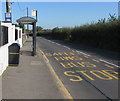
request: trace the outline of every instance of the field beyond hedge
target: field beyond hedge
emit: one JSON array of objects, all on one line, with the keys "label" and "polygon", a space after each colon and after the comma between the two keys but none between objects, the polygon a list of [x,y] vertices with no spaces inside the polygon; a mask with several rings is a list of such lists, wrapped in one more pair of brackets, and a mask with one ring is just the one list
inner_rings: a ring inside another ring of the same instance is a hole
[{"label": "field beyond hedge", "polygon": [[52,30],[43,30],[38,32],[37,35],[40,36],[49,36],[56,39],[63,40],[67,40],[71,42],[76,42],[82,44],[88,45],[93,47],[105,49],[115,51],[119,52],[118,51],[119,47],[118,42],[120,37],[119,33],[120,35],[120,20],[114,20],[116,19],[105,22],[104,20],[97,22],[99,23],[91,24],[87,24],[82,26],[71,28],[57,28],[57,27]]}]

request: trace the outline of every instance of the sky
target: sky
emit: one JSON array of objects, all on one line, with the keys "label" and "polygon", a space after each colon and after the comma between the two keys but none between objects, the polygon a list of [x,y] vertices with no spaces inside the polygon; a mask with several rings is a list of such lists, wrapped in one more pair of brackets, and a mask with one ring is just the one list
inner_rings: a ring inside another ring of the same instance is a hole
[{"label": "sky", "polygon": [[[22,2],[118,2],[120,0],[10,0],[13,2],[21,1]],[[2,0],[0,1],[5,2],[7,0]]]},{"label": "sky", "polygon": [[[98,20],[102,18],[106,18],[106,20],[109,16],[109,13],[113,15],[115,13],[117,17],[118,15],[118,2],[15,2],[11,4],[12,14],[12,19],[13,23],[16,23],[16,20],[20,18],[21,17],[26,16],[27,9],[26,11],[27,6],[29,9],[29,16],[31,16],[31,12],[34,8],[35,9],[38,11],[38,20],[37,25],[42,27],[45,29],[51,29],[55,27],[71,27],[80,26],[89,23],[93,22],[97,22]],[[5,6],[5,2],[2,2],[2,20],[4,20],[4,15],[6,7]]]}]

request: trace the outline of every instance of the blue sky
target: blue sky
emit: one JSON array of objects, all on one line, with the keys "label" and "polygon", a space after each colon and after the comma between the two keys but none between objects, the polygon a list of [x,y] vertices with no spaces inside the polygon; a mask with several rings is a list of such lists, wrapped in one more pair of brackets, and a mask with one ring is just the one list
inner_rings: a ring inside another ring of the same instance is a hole
[{"label": "blue sky", "polygon": [[[18,2],[20,3],[16,2],[12,4],[12,11],[13,19],[13,23],[16,23],[16,20],[26,15],[26,9],[28,6],[29,10],[29,16],[31,16],[31,10],[35,9],[38,10],[38,21],[37,25],[41,26],[45,29],[51,29],[55,27],[70,27],[79,26],[84,24],[98,21],[98,19],[105,18],[107,19],[109,17],[109,13],[114,14],[115,12],[117,17],[118,13],[118,3],[116,2]],[[2,20],[4,20],[5,7],[5,3],[3,1],[2,6]]]}]

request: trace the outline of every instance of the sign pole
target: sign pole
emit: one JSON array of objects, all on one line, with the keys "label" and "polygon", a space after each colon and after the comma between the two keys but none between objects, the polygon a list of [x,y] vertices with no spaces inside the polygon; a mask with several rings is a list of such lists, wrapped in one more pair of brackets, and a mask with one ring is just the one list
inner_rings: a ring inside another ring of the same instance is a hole
[{"label": "sign pole", "polygon": [[11,12],[11,9],[10,0],[6,0],[6,12]]},{"label": "sign pole", "polygon": [[11,12],[11,5],[10,0],[6,0],[6,10],[5,17],[5,21],[12,22],[11,19],[12,21]]},{"label": "sign pole", "polygon": [[33,56],[37,55],[36,54],[36,23],[37,22],[33,23]]}]

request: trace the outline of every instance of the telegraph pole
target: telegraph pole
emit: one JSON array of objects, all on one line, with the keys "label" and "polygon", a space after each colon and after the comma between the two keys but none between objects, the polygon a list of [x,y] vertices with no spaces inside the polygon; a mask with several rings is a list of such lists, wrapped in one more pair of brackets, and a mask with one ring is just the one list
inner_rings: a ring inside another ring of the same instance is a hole
[{"label": "telegraph pole", "polygon": [[36,20],[38,20],[38,11],[36,9]]},{"label": "telegraph pole", "polygon": [[[27,23],[27,35],[29,38],[29,30],[28,32],[29,28],[29,25]],[[29,15],[28,10],[28,6],[27,9],[27,18]]]},{"label": "telegraph pole", "polygon": [[[27,23],[27,32],[29,29],[29,27]],[[27,18],[28,16],[28,6],[27,8]]]},{"label": "telegraph pole", "polygon": [[6,0],[6,12],[9,12],[10,14],[11,10],[11,5],[10,0]]},{"label": "telegraph pole", "polygon": [[5,17],[5,21],[12,22],[11,9],[11,5],[10,0],[6,0],[6,10]]},{"label": "telegraph pole", "polygon": [[27,18],[28,16],[28,6],[27,8]]},{"label": "telegraph pole", "polygon": [[120,21],[120,0],[118,3],[118,18]]}]

